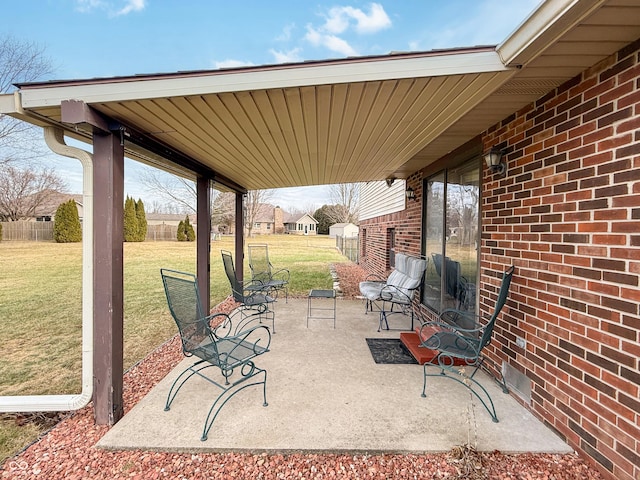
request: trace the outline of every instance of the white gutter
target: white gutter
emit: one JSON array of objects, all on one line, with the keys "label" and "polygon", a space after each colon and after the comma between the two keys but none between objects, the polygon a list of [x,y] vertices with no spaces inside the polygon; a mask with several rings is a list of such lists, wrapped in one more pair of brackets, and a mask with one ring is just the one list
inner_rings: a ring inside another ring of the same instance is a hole
[{"label": "white gutter", "polygon": [[607,0],[546,0],[541,3],[496,49],[504,64],[509,67],[524,66],[535,59],[567,32],[594,12],[601,8]]},{"label": "white gutter", "polygon": [[310,65],[304,64],[265,70],[253,69],[242,71],[220,71],[182,77],[164,76],[136,77],[134,82],[129,78],[117,78],[66,85],[54,84],[22,88],[20,92],[22,107],[34,109],[58,106],[63,101],[72,98],[89,104],[116,101],[120,102],[147,99],[246,91],[277,88],[298,87],[425,77],[445,76],[508,71],[494,50],[488,50],[449,54],[445,53],[413,58],[395,58],[391,56],[381,59],[320,65]]},{"label": "white gutter", "polygon": [[83,202],[84,208],[82,250],[82,390],[80,394],[62,395],[2,396],[0,396],[0,412],[68,411],[81,409],[88,404],[93,394],[93,155],[81,149],[65,145],[62,128],[47,126],[44,130],[45,141],[51,150],[56,153],[64,156],[78,159],[83,165]]}]

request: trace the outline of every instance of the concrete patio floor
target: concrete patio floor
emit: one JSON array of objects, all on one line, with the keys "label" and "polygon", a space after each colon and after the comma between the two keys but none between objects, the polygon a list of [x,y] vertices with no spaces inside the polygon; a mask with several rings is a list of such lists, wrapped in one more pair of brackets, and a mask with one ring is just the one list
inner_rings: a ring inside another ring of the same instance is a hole
[{"label": "concrete patio floor", "polygon": [[132,449],[179,452],[224,452],[228,451],[262,453],[313,452],[336,453],[424,453],[449,451],[452,447],[468,443],[483,451],[554,453],[569,453],[573,450],[484,374],[479,379],[491,394],[500,422],[494,423],[484,408],[466,388],[448,378],[428,377],[427,398],[421,398],[423,368],[418,365],[382,365],[374,362],[365,340],[371,337],[399,337],[399,331],[377,332],[377,314],[364,314],[364,304],[360,301],[337,299],[337,328],[331,320],[312,319],[306,327],[307,299],[289,299],[289,303],[280,300],[276,306],[276,334],[272,336],[271,351],[256,360],[257,365],[268,370],[267,393],[268,407],[262,407],[262,390],[259,386],[245,389],[224,406],[205,442],[200,441],[204,420],[219,389],[199,378],[191,378],[179,393],[169,412],[163,411],[167,393],[174,379],[193,360],[185,359],[99,441],[97,447],[116,450]]}]

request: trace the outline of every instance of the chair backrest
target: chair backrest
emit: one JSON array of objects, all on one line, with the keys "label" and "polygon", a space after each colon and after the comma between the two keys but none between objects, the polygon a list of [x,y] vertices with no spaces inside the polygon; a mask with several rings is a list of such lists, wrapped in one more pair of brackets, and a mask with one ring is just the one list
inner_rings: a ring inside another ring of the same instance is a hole
[{"label": "chair backrest", "polygon": [[487,324],[479,343],[479,350],[480,350],[490,343],[495,322],[506,301],[509,291],[511,281],[514,270],[514,266],[510,266],[503,274],[501,285],[495,307],[494,311]]},{"label": "chair backrest", "polygon": [[268,245],[264,244],[249,244],[248,247],[249,266],[252,274],[252,279],[265,283],[269,282],[272,276],[271,265],[268,254]]},{"label": "chair backrest", "polygon": [[209,340],[211,331],[203,311],[196,279],[194,275],[188,273],[166,269],[161,269],[161,275],[170,312],[179,330],[184,353],[188,353],[199,347],[205,340]]},{"label": "chair backrest", "polygon": [[238,302],[243,303],[244,301],[243,289],[240,283],[237,278],[232,256],[230,252],[225,250],[221,250],[224,267],[225,272],[231,286],[234,299]]},{"label": "chair backrest", "polygon": [[427,264],[426,259],[407,255],[397,252],[395,269],[391,272],[387,279],[386,284],[391,285],[401,290],[410,297],[415,290],[421,285]]}]

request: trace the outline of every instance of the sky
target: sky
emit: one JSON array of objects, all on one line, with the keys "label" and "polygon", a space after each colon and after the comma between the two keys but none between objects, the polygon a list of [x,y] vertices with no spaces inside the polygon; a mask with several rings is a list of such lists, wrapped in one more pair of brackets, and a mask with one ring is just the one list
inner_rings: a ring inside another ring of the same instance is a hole
[{"label": "sky", "polygon": [[[348,0],[33,0],[5,1],[1,2],[4,20],[0,33],[41,47],[53,66],[53,73],[43,80],[82,79],[271,64],[383,54],[401,51],[426,51],[436,49],[500,44],[536,7],[540,0],[388,0],[370,1]],[[326,186],[280,189],[274,192],[271,202],[289,210],[314,205],[318,208],[330,201]],[[154,201],[165,203],[147,190],[140,180],[144,165],[128,160],[125,165],[125,195],[143,199],[146,205]],[[71,193],[82,193],[82,174],[79,162],[51,155],[48,159],[67,182]]]}]

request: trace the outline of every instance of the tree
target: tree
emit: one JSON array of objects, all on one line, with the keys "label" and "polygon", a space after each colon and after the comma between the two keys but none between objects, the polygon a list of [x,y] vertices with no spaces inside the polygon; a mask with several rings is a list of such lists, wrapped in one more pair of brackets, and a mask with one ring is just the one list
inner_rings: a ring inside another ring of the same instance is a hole
[{"label": "tree", "polygon": [[318,221],[317,234],[328,234],[330,226],[334,224],[329,213],[329,211],[334,207],[331,205],[324,205],[313,213],[313,217]]},{"label": "tree", "polygon": [[72,199],[59,205],[56,212],[53,233],[54,241],[58,243],[65,243],[78,242],[82,241],[82,229],[79,217],[77,206],[75,201]]},{"label": "tree", "polygon": [[273,196],[274,190],[251,190],[247,192],[244,208],[245,222],[245,231],[247,237],[251,237],[254,224],[260,210],[261,205],[269,202],[269,201]]},{"label": "tree", "polygon": [[190,223],[189,216],[185,215],[185,220],[179,222],[177,233],[177,241],[194,241],[196,236],[195,235],[195,231],[193,227]]},{"label": "tree", "polygon": [[26,168],[19,168],[14,166],[6,165],[0,169],[0,220],[7,221],[15,221],[33,217],[37,208],[51,201],[61,191],[66,190],[67,186],[63,179],[56,174],[50,169]]},{"label": "tree", "polygon": [[138,232],[138,219],[136,215],[135,201],[131,197],[127,196],[125,201],[124,212],[123,228],[124,234],[124,242],[133,242],[137,241],[139,233]]},{"label": "tree", "polygon": [[185,230],[185,226],[184,221],[180,221],[178,225],[176,237],[178,242],[179,241],[187,241],[187,238]]},{"label": "tree", "polygon": [[138,233],[137,241],[143,242],[146,238],[148,226],[145,213],[143,201],[139,198],[135,205],[135,210],[137,219]]},{"label": "tree", "polygon": [[212,227],[217,227],[219,232],[230,232],[235,222],[235,194],[231,192],[222,192],[215,199],[212,208],[212,217],[211,221]]},{"label": "tree", "polygon": [[[15,89],[14,84],[18,83],[36,81],[52,73],[51,63],[44,55],[44,49],[33,43],[27,43],[19,41],[8,35],[0,37],[0,93],[10,93]],[[42,156],[44,149],[44,145],[41,139],[40,129],[30,124],[5,115],[0,115],[0,166],[4,167],[10,163],[28,160]]]},{"label": "tree", "polygon": [[337,184],[329,186],[329,195],[334,207],[328,213],[333,223],[358,223],[359,205],[359,199],[360,183],[345,183],[343,184]]},{"label": "tree", "polygon": [[139,180],[145,187],[147,191],[152,192],[155,196],[163,198],[170,204],[179,207],[176,209],[183,213],[196,213],[197,194],[194,182],[150,167],[143,169],[139,176]]}]

